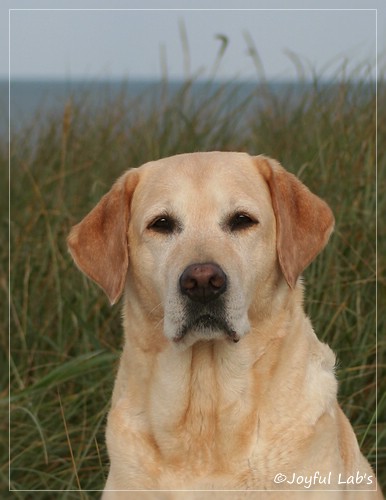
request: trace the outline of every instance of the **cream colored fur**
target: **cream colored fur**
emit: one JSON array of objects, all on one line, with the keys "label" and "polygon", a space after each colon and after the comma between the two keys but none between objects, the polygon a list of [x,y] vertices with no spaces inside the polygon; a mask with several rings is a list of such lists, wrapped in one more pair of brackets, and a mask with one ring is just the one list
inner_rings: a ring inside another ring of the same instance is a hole
[{"label": "cream colored fur", "polygon": [[[299,498],[358,499],[383,498],[380,492],[372,492],[377,486],[373,471],[361,454],[353,431],[337,402],[337,385],[334,373],[335,357],[329,347],[318,340],[303,310],[303,288],[299,275],[326,243],[333,227],[333,217],[327,205],[275,162],[265,157],[251,157],[245,154],[213,152],[181,155],[149,163],[124,174],[90,214],[72,230],[68,245],[78,266],[104,289],[114,303],[124,290],[123,308],[125,340],[107,424],[107,445],[111,464],[104,499],[295,499]],[[178,333],[186,320],[186,298],[182,295],[178,285],[181,274],[191,263],[215,263],[225,272],[228,281],[223,300],[227,324],[237,335],[237,344],[222,330],[192,328],[178,341]],[[231,231],[228,220],[235,213],[247,214],[255,222],[249,227]],[[179,223],[168,234],[154,230],[153,222],[157,217],[172,218]]]}]

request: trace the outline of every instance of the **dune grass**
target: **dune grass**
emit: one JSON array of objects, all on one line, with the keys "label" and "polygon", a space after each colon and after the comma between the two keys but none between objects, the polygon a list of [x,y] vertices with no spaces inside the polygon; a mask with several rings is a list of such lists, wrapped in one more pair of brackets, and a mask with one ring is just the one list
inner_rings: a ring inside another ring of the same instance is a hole
[{"label": "dune grass", "polygon": [[[329,343],[338,356],[339,400],[354,427],[363,451],[373,465],[378,458],[378,474],[381,484],[386,485],[386,404],[384,396],[385,337],[384,312],[385,283],[385,234],[379,233],[378,288],[379,303],[378,322],[376,326],[376,258],[375,249],[376,113],[375,86],[340,76],[330,85],[324,85],[316,79],[299,95],[274,93],[268,85],[257,85],[234,106],[230,104],[237,85],[203,85],[197,93],[189,80],[176,92],[170,92],[166,83],[150,107],[147,100],[131,99],[130,89],[93,110],[86,96],[69,100],[62,113],[37,120],[12,135],[11,150],[10,356],[7,361],[8,341],[6,333],[1,334],[2,391],[0,400],[2,428],[0,482],[7,485],[9,464],[13,490],[41,490],[38,498],[53,498],[47,490],[65,490],[59,498],[96,498],[96,493],[68,491],[103,489],[108,463],[104,441],[104,427],[122,340],[119,305],[111,308],[101,291],[78,272],[67,251],[65,240],[71,226],[80,220],[125,169],[137,166],[148,160],[182,152],[213,150],[233,150],[267,154],[276,158],[330,204],[336,216],[336,230],[327,248],[304,274],[306,289],[305,306],[320,339]],[[2,303],[6,305],[8,246],[3,236],[7,231],[7,193],[0,201],[2,210],[1,283]],[[378,150],[378,214],[386,214],[385,153]],[[10,463],[7,458],[8,396],[6,365],[10,366]],[[384,143],[386,136],[385,116],[378,115],[378,141]],[[386,107],[385,85],[378,82],[378,110]],[[376,362],[378,366],[378,431],[376,435]],[[0,151],[3,167],[7,164],[7,145],[1,141]],[[20,491],[12,494],[17,498],[25,498],[29,495]],[[6,322],[2,319],[1,332],[7,332]],[[376,333],[378,327],[378,350],[376,358]]]}]

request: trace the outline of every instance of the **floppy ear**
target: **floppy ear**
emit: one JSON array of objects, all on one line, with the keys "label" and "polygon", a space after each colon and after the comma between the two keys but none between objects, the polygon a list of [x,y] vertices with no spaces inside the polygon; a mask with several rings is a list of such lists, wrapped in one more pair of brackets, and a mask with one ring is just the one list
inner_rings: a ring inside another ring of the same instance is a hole
[{"label": "floppy ear", "polygon": [[70,252],[78,268],[100,286],[104,290],[113,305],[120,297],[124,287],[128,266],[128,239],[127,239],[130,205],[132,194],[138,181],[138,175],[136,171],[131,171],[122,176],[84,219],[72,228],[67,241]]},{"label": "floppy ear", "polygon": [[277,240],[276,246],[280,267],[287,282],[291,289],[295,287],[298,277],[324,247],[327,243],[334,226],[334,218],[331,210],[325,202],[313,193],[292,174],[286,171],[278,162],[263,156],[256,157],[259,169],[263,175],[269,187],[271,195],[273,208],[276,218]]}]

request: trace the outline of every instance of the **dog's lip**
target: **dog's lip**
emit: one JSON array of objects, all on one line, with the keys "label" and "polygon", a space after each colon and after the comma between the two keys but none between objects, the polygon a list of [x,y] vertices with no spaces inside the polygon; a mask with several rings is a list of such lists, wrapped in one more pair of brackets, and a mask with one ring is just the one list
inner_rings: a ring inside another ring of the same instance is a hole
[{"label": "dog's lip", "polygon": [[229,326],[225,320],[219,318],[212,314],[208,313],[205,313],[195,318],[190,324],[181,329],[179,333],[172,340],[177,343],[181,341],[189,332],[194,326],[198,325],[202,326],[203,323],[208,326],[212,326],[217,325],[219,330],[223,331],[235,344],[240,340],[240,335]]}]

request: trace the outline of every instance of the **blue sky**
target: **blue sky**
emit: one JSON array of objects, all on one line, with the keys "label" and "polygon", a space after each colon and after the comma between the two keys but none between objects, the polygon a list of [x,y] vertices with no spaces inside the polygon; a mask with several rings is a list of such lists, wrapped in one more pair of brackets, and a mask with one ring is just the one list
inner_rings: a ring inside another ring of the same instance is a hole
[{"label": "blue sky", "polygon": [[[385,30],[386,12],[384,2],[359,0],[291,1],[209,1],[162,2],[141,1],[41,0],[6,0],[1,7],[2,39],[0,59],[5,62],[10,55],[11,78],[103,79],[107,78],[122,79],[159,78],[166,72],[169,78],[179,78],[198,73],[204,77],[212,74],[217,56],[226,39],[227,47],[215,75],[224,79],[234,78],[249,79],[264,75],[267,79],[284,80],[295,78],[303,72],[310,77],[313,71],[329,79],[345,61],[349,75],[363,62],[368,62],[375,69],[377,43],[381,67],[385,60],[386,42]],[[251,44],[257,49],[259,62],[257,69],[249,49]],[[4,39],[4,27],[8,33],[8,8],[20,10],[11,10],[9,41]],[[8,63],[0,66],[0,77],[8,78]],[[202,3],[212,10],[199,10]],[[122,10],[136,8],[149,10]],[[182,42],[186,34],[186,45]],[[151,10],[156,4],[158,10]]]}]

